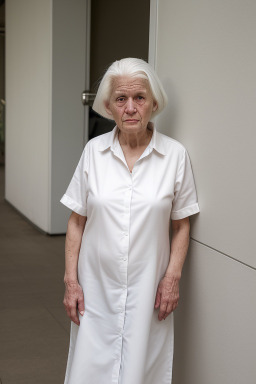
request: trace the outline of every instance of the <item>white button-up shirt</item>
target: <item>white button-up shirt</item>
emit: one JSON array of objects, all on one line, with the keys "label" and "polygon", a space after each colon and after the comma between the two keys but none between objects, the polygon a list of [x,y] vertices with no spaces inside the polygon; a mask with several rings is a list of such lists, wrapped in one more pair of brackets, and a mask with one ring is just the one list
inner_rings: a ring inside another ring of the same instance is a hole
[{"label": "white button-up shirt", "polygon": [[195,185],[189,157],[185,148],[178,142],[160,133],[153,126],[153,134],[149,144],[130,172],[118,139],[116,126],[111,132],[99,136],[90,140],[86,145],[71,181],[61,201],[65,205],[77,213],[87,217],[78,260],[78,278],[84,292],[85,312],[80,318],[80,326],[71,323],[70,347],[66,375],[65,384],[170,384],[172,373],[173,343],[173,312],[164,320],[158,321],[158,309],[154,309],[155,298],[158,285],[169,263],[170,251],[169,231],[170,219],[178,220],[199,212]]}]

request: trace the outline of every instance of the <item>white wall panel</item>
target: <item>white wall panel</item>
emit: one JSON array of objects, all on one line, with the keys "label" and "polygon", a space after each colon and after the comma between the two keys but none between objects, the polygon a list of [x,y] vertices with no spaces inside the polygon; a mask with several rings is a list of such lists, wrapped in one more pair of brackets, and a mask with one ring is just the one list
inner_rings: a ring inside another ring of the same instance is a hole
[{"label": "white wall panel", "polygon": [[256,333],[255,329],[256,319],[255,305],[256,301],[256,271],[207,247],[192,241],[190,246],[190,250],[184,268],[181,283],[181,297],[179,306],[175,313],[175,350],[174,361],[173,384],[239,384],[243,383],[252,384],[256,382],[256,366],[255,361],[256,339]]},{"label": "white wall panel", "polygon": [[81,95],[85,85],[86,0],[77,0],[73,2],[66,0],[48,0],[42,2],[38,0],[7,0],[6,9],[6,97],[7,101],[6,110],[6,199],[30,220],[45,232],[52,234],[65,232],[69,213],[59,201],[66,189],[84,147],[84,108],[81,102]]},{"label": "white wall panel", "polygon": [[81,101],[81,95],[85,88],[86,32],[86,0],[77,0],[73,2],[69,0],[53,0],[53,14],[52,18],[53,30],[52,37],[53,41],[52,64],[52,133],[51,162],[51,184],[50,199],[51,203],[50,218],[51,221],[49,231],[51,234],[58,233],[66,233],[67,221],[71,211],[64,208],[59,200],[66,190],[82,152],[84,145],[84,107]]},{"label": "white wall panel", "polygon": [[42,1],[38,0],[6,0],[6,162],[6,191],[5,198],[34,223],[45,231],[48,231],[49,187],[49,154],[51,95],[51,0]]},{"label": "white wall panel", "polygon": [[255,115],[256,85],[255,69],[256,65],[256,1],[248,1],[217,0],[210,2],[202,0],[160,0],[158,8],[158,25],[156,67],[170,98],[170,105],[157,120],[159,130],[181,141],[187,148],[190,154],[196,181],[201,211],[200,215],[195,221],[192,234],[194,238],[247,264],[256,267],[255,246],[255,227],[256,205],[255,195],[256,185],[256,163],[255,159],[256,125]]}]

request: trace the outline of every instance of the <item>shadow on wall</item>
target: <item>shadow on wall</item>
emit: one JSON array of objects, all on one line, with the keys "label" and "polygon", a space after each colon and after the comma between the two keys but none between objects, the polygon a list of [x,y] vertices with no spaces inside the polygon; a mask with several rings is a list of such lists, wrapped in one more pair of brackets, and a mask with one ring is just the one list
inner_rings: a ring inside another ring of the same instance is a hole
[{"label": "shadow on wall", "polygon": [[0,165],[6,164],[5,163],[5,100],[1,99],[0,102]]},{"label": "shadow on wall", "polygon": [[163,133],[167,135],[173,137],[175,140],[177,127],[178,126],[177,122],[179,114],[179,105],[178,94],[176,90],[174,85],[170,79],[171,78],[163,78],[161,80],[165,90],[168,97],[168,102],[167,106],[163,111],[161,114],[161,120],[164,116],[164,115],[168,116],[168,126],[163,125],[161,128],[161,133]]}]

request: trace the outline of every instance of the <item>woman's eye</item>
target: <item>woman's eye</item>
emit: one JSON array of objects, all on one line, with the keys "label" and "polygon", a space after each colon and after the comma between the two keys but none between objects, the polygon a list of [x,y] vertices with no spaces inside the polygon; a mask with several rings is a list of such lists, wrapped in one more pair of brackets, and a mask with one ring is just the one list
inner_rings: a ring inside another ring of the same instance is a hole
[{"label": "woman's eye", "polygon": [[137,95],[137,103],[142,104],[145,102],[145,98],[144,97],[139,95],[138,97]]}]

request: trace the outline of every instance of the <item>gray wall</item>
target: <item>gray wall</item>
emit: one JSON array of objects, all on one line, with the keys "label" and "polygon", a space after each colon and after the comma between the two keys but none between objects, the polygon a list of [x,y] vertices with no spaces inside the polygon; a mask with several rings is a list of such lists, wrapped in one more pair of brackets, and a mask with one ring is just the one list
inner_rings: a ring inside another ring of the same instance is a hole
[{"label": "gray wall", "polygon": [[244,382],[250,384],[256,382],[255,354],[256,346],[255,322],[256,318],[256,288],[255,223],[256,205],[255,201],[256,179],[255,143],[256,139],[255,119],[256,59],[256,3],[252,1],[215,0],[211,2],[182,0],[160,0],[158,4],[156,67],[170,99],[169,106],[157,120],[158,129],[181,142],[187,147],[192,161],[201,211],[193,220],[191,245],[182,280],[182,297],[180,306],[176,313],[176,342],[174,372],[174,384],[232,384]]}]

